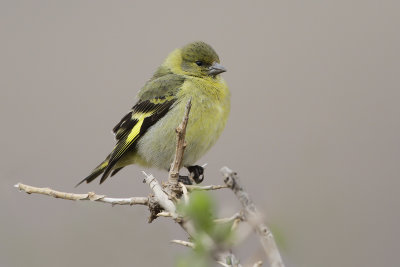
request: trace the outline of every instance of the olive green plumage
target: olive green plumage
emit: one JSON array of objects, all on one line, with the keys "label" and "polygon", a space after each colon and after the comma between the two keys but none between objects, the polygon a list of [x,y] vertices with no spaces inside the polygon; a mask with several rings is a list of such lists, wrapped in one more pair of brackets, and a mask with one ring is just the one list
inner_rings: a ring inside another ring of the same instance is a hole
[{"label": "olive green plumage", "polygon": [[176,144],[175,129],[182,119],[188,99],[192,98],[192,106],[186,136],[187,145],[183,160],[183,166],[191,166],[215,143],[225,126],[230,111],[230,95],[227,85],[219,74],[227,70],[220,63],[217,53],[207,44],[203,42],[194,42],[172,52],[154,74],[152,78],[145,84],[138,94],[138,101],[128,114],[124,116],[120,122],[113,129],[117,143],[112,151],[101,164],[96,167],[89,176],[82,180],[79,184],[85,181],[89,183],[97,177],[102,174],[100,184],[110,175],[114,175],[125,166],[132,164],[136,164],[168,170],[173,158]]}]

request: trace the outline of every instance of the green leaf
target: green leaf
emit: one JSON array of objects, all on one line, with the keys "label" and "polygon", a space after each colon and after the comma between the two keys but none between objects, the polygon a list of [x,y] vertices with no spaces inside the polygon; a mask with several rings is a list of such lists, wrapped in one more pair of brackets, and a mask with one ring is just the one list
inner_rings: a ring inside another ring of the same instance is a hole
[{"label": "green leaf", "polygon": [[213,200],[207,192],[197,191],[190,194],[190,199],[188,205],[184,209],[184,215],[189,217],[193,222],[195,227],[198,232],[205,231],[203,232],[209,233],[212,231],[214,224],[215,205]]}]

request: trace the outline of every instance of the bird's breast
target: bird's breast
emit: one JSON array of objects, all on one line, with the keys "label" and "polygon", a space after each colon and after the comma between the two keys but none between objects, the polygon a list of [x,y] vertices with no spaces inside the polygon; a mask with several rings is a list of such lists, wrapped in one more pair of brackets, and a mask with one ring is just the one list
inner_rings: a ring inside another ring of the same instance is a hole
[{"label": "bird's breast", "polygon": [[186,140],[187,146],[184,155],[183,163],[185,166],[192,165],[202,156],[203,156],[216,141],[222,132],[226,124],[230,109],[230,97],[228,89],[225,83],[222,79],[208,81],[202,79],[193,78],[186,79],[181,89],[176,96],[178,100],[166,115],[162,119],[149,129],[147,133],[139,140],[137,151],[139,158],[134,160],[137,162],[141,161],[147,165],[165,169],[168,169],[174,157],[176,142],[176,137],[175,130],[183,119],[186,104],[191,98],[192,105],[186,132]]},{"label": "bird's breast", "polygon": [[185,153],[188,156],[184,158],[184,164],[187,165],[193,164],[211,148],[215,143],[225,127],[230,111],[230,95],[226,83],[220,78],[216,79],[205,80],[201,79],[194,79],[189,81],[182,90],[186,95],[184,102],[191,97],[192,101],[192,107],[189,118],[186,137],[187,147]]}]

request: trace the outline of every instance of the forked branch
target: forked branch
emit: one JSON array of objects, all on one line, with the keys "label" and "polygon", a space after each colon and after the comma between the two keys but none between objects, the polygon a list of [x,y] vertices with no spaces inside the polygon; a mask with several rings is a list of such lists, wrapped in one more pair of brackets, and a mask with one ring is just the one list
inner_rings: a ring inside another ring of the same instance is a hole
[{"label": "forked branch", "polygon": [[[248,221],[254,228],[259,235],[271,267],[284,267],[279,251],[271,232],[263,222],[254,204],[241,185],[236,173],[225,167],[221,170],[226,178],[225,185],[211,185],[207,186],[187,185],[179,184],[179,171],[182,164],[184,152],[186,146],[185,137],[191,106],[191,100],[189,100],[186,105],[184,116],[183,120],[176,130],[177,138],[176,151],[173,163],[171,165],[167,183],[164,185],[160,184],[153,176],[145,173],[145,181],[152,190],[152,194],[148,197],[112,198],[90,192],[86,194],[79,194],[62,192],[47,188],[43,188],[35,187],[18,183],[15,187],[29,194],[41,194],[67,200],[74,200],[78,201],[87,200],[111,204],[112,205],[143,205],[148,206],[151,214],[149,222],[158,217],[170,217],[176,222],[192,237],[196,235],[196,230],[189,218],[183,218],[178,215],[176,207],[177,202],[181,199],[186,203],[190,197],[190,191],[199,190],[216,190],[224,188],[231,188],[239,199],[243,206],[243,212],[237,213],[228,218],[216,220],[217,223],[233,222],[232,230],[241,221]],[[214,252],[214,256],[217,262],[223,266],[234,266],[241,267],[241,265],[236,257],[230,250],[218,248],[211,237],[207,235],[203,239],[204,243]],[[180,240],[174,240],[171,242],[187,246],[192,247],[193,243]],[[254,266],[260,266],[261,262],[257,262]]]},{"label": "forked branch", "polygon": [[249,195],[244,189],[237,174],[227,167],[223,167],[221,170],[225,178],[224,183],[230,188],[231,188],[242,205],[244,210],[246,220],[251,224],[258,235],[261,243],[267,256],[269,262],[271,267],[284,267],[284,264],[275,240],[272,233],[265,223],[264,223],[261,215],[258,211],[254,203],[251,199]]}]

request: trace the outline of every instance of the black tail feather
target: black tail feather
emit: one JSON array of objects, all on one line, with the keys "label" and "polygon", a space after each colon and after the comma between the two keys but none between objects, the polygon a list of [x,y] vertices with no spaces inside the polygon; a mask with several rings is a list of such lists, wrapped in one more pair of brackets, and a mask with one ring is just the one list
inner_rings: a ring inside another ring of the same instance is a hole
[{"label": "black tail feather", "polygon": [[91,174],[78,183],[75,187],[76,187],[83,183],[84,182],[89,183],[91,182],[104,172],[107,167],[108,163],[108,162],[107,158],[106,160],[96,167],[91,173]]},{"label": "black tail feather", "polygon": [[100,180],[100,184],[102,184],[109,176],[112,171],[112,169],[115,164],[115,163],[111,165],[110,163],[104,171],[102,176]]}]

